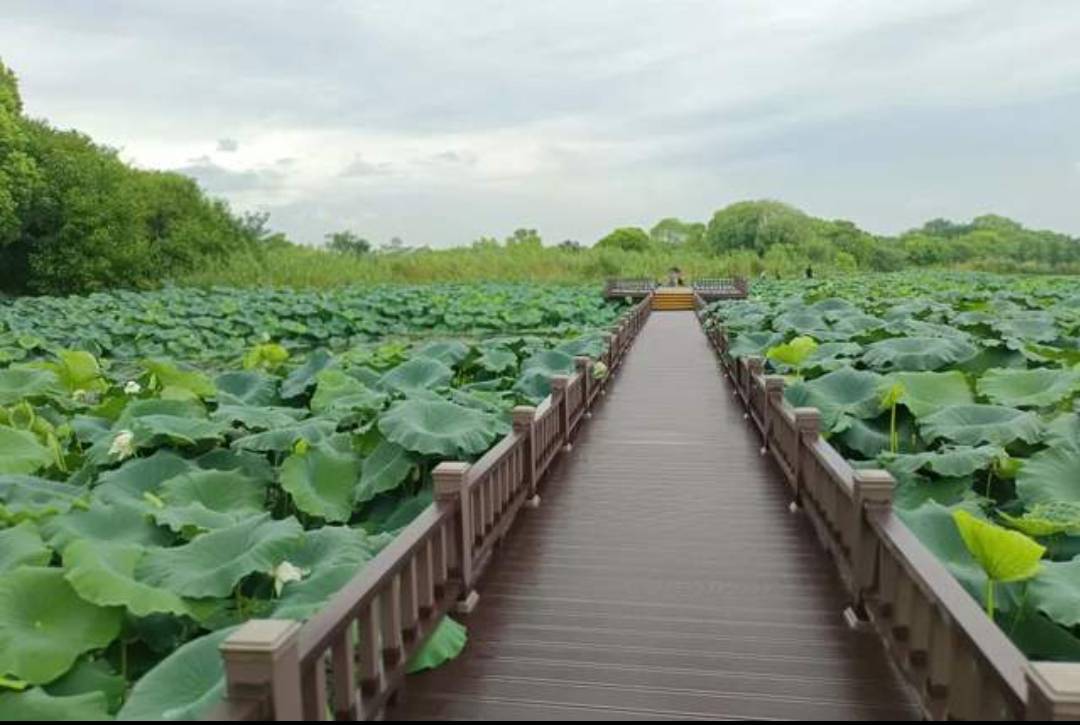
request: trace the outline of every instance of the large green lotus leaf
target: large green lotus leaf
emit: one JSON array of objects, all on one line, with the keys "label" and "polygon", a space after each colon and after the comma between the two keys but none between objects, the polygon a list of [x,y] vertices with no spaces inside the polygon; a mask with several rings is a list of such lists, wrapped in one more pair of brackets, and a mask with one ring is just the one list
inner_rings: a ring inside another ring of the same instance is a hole
[{"label": "large green lotus leaf", "polygon": [[453,377],[453,369],[436,359],[419,357],[411,359],[393,368],[380,378],[380,384],[387,388],[407,393],[417,390],[430,390],[448,385]]},{"label": "large green lotus leaf", "polygon": [[574,356],[586,356],[595,359],[601,355],[605,349],[607,341],[604,335],[596,333],[592,333],[579,336],[563,342],[558,345],[555,349],[561,352]]},{"label": "large green lotus leaf", "polygon": [[557,350],[545,350],[528,357],[522,365],[522,372],[539,372],[549,377],[559,375],[566,375],[573,374],[575,370],[575,362],[573,356]]},{"label": "large green lotus leaf", "polygon": [[307,412],[303,409],[277,406],[222,405],[211,414],[211,418],[215,421],[229,425],[239,425],[250,431],[265,431],[289,427],[305,416]]},{"label": "large green lotus leaf", "polygon": [[136,501],[118,501],[107,503],[94,499],[88,510],[75,510],[48,519],[40,524],[42,533],[52,548],[60,552],[70,543],[78,539],[89,539],[106,542],[110,541],[137,544],[145,546],[163,546],[169,544],[172,538],[167,531],[155,525],[147,512],[148,506]]},{"label": "large green lotus leaf", "polygon": [[849,342],[828,342],[817,346],[815,350],[806,357],[802,364],[803,369],[817,368],[825,371],[829,371],[850,365],[852,359],[859,356],[862,350],[862,346],[858,344]]},{"label": "large green lotus leaf", "polygon": [[145,370],[155,377],[163,390],[163,397],[171,397],[180,391],[199,398],[209,398],[216,395],[217,389],[213,383],[205,374],[193,369],[184,369],[172,362],[163,360],[145,360],[142,364]]},{"label": "large green lotus leaf", "polygon": [[241,406],[271,406],[278,402],[277,390],[278,386],[278,380],[263,373],[247,370],[249,371],[231,371],[220,374],[213,380],[217,391],[216,396],[218,403]]},{"label": "large green lotus leaf", "polygon": [[771,347],[766,352],[766,358],[773,362],[788,368],[798,369],[803,363],[818,347],[818,342],[811,337],[804,335],[796,337],[787,343]]},{"label": "large green lotus leaf", "polygon": [[[849,448],[859,453],[866,458],[872,458],[890,450],[890,439],[891,429],[890,416],[888,414],[872,419],[860,419],[845,415],[837,423],[832,432]],[[914,434],[915,430],[911,418],[907,416],[899,416],[896,427],[900,452],[914,450],[918,442]]]},{"label": "large green lotus leaf", "polygon": [[197,720],[222,699],[225,687],[223,662],[219,649],[223,642],[237,627],[229,627],[208,634],[185,644],[164,659],[137,682],[117,716],[118,720]]},{"label": "large green lotus leaf", "polygon": [[158,523],[178,532],[204,531],[228,527],[263,511],[266,500],[266,481],[258,481],[237,471],[199,470],[181,474],[164,482],[158,490],[157,495],[164,505],[151,510],[153,516]]},{"label": "large green lotus leaf", "polygon": [[1067,562],[1044,562],[1040,571],[1030,583],[1028,594],[1033,605],[1052,620],[1065,627],[1074,627],[1080,623],[1080,557]]},{"label": "large green lotus leaf", "polygon": [[232,444],[233,449],[263,452],[279,452],[291,450],[298,441],[303,440],[311,444],[315,444],[333,435],[336,429],[336,421],[320,418],[313,418],[298,422],[288,427],[252,434],[235,440]]},{"label": "large green lotus leaf", "polygon": [[754,331],[741,333],[736,336],[729,346],[728,353],[733,357],[738,358],[752,356],[762,356],[766,350],[783,341],[784,337],[783,333]]},{"label": "large green lotus leaf", "polygon": [[1075,536],[1080,535],[1080,502],[1055,501],[1047,503],[1037,503],[1021,516],[1013,516],[1005,512],[999,512],[1000,517],[1011,527],[1031,537],[1043,537],[1064,534]]},{"label": "large green lotus leaf", "polygon": [[866,348],[862,358],[863,363],[873,369],[886,371],[923,371],[936,370],[946,366],[960,363],[975,356],[979,350],[972,344],[958,337],[902,337],[883,340],[869,344]]},{"label": "large green lotus leaf", "polygon": [[467,632],[465,627],[448,616],[444,616],[428,640],[420,650],[416,652],[406,665],[406,672],[410,674],[437,667],[457,657],[463,650],[467,641]]},{"label": "large green lotus leaf", "polygon": [[55,373],[46,369],[23,367],[11,367],[0,371],[0,406],[7,406],[26,398],[55,395],[62,394],[62,388],[59,379]]},{"label": "large green lotus leaf", "polygon": [[973,483],[972,477],[931,479],[917,474],[890,469],[887,465],[882,465],[892,473],[897,482],[894,492],[893,505],[897,510],[912,511],[929,502],[935,502],[943,506],[953,506],[961,503],[971,494]]},{"label": "large green lotus leaf", "polygon": [[487,347],[482,349],[480,354],[476,359],[476,365],[481,369],[490,373],[498,374],[511,372],[517,365],[518,361],[517,356],[510,350],[504,348],[492,347]]},{"label": "large green lotus leaf", "polygon": [[134,421],[140,418],[160,416],[199,419],[205,420],[207,416],[205,408],[198,400],[190,399],[181,400],[148,398],[132,400],[126,404],[116,423],[116,428],[130,428]]},{"label": "large green lotus leaf", "polygon": [[303,365],[293,370],[282,382],[280,386],[280,393],[282,398],[289,399],[298,397],[305,393],[315,382],[316,375],[330,365],[334,361],[327,351],[320,349],[312,352]]},{"label": "large green lotus leaf", "polygon": [[987,371],[977,383],[979,393],[985,396],[993,403],[1015,407],[1046,407],[1056,405],[1069,398],[1080,389],[1080,371],[1061,369],[1038,368],[1025,370],[1015,369],[992,369]]},{"label": "large green lotus leaf", "polygon": [[274,612],[275,618],[305,619],[322,607],[326,601],[359,572],[363,565],[373,558],[393,537],[385,535],[371,536],[360,530],[342,526],[326,526],[317,530],[305,532],[302,541],[289,556],[289,562],[306,573],[300,581],[286,584]]},{"label": "large green lotus leaf", "polygon": [[433,341],[416,350],[415,357],[436,359],[449,367],[454,367],[468,356],[470,349],[467,345],[458,340],[449,340],[445,341]]},{"label": "large green lotus leaf", "polygon": [[1056,417],[1046,426],[1046,434],[1044,442],[1051,447],[1070,447],[1080,449],[1080,416],[1075,413],[1066,413]]},{"label": "large green lotus leaf", "polygon": [[840,422],[842,417],[868,418],[877,416],[880,411],[878,391],[883,377],[874,373],[846,367],[829,373],[813,380],[788,386],[785,393],[787,399],[794,406],[817,407],[821,413],[824,429],[831,432]]},{"label": "large green lotus leaf", "polygon": [[938,450],[909,454],[901,454],[897,455],[883,454],[882,463],[890,470],[897,470],[913,473],[919,470],[926,469],[940,476],[953,478],[966,476],[990,466],[994,460],[1005,454],[1004,449],[996,445],[973,446],[945,446]]},{"label": "large green lotus leaf", "polygon": [[0,425],[0,474],[30,474],[48,466],[54,462],[54,455],[50,448],[39,442],[36,436],[30,432]]},{"label": "large green lotus leaf", "polygon": [[190,461],[171,451],[160,450],[145,458],[134,458],[124,462],[120,467],[102,473],[94,490],[95,498],[106,503],[125,502],[135,502],[141,504],[145,493],[155,491],[164,481],[194,469],[195,465]]},{"label": "large green lotus leaf", "polygon": [[792,332],[810,334],[816,337],[825,337],[819,333],[827,333],[830,328],[822,313],[805,308],[798,308],[779,315],[773,319],[772,325],[773,329],[782,333]]},{"label": "large green lotus leaf", "polygon": [[355,503],[359,504],[371,500],[378,494],[395,490],[409,477],[415,466],[414,457],[402,447],[384,439],[363,462],[360,484],[355,492]]},{"label": "large green lotus leaf", "polygon": [[85,507],[86,490],[71,485],[25,475],[0,475],[0,521],[15,523],[26,520],[40,521],[65,512],[76,506]]},{"label": "large green lotus leaf", "polygon": [[953,511],[953,519],[964,543],[972,555],[991,579],[998,582],[1012,582],[1031,578],[1039,571],[1041,558],[1045,553],[1045,548],[1024,534],[1006,529],[976,517],[967,511],[961,509]]},{"label": "large green lotus leaf", "polygon": [[1010,638],[1025,654],[1031,660],[1080,661],[1080,640],[1069,630],[1053,622],[1035,608],[1029,606],[1022,609],[1017,615],[1007,619],[999,617],[998,622],[1004,622],[1008,629]]},{"label": "large green lotus leaf", "polygon": [[897,382],[904,388],[899,402],[917,417],[923,417],[936,412],[946,406],[974,403],[974,397],[963,373],[956,371],[944,372],[900,372],[889,377],[889,382]]},{"label": "large green lotus leaf", "polygon": [[380,495],[365,507],[365,515],[358,525],[369,534],[380,534],[396,532],[407,525],[433,502],[433,493],[430,487],[426,487],[414,496],[388,495]]},{"label": "large green lotus leaf", "polygon": [[513,389],[533,401],[538,402],[549,395],[551,391],[550,376],[542,370],[538,369],[524,371],[515,383]]},{"label": "large green lotus leaf", "polygon": [[154,613],[163,612],[179,615],[190,615],[191,611],[182,599],[171,591],[139,582],[135,577],[136,565],[143,556],[145,550],[137,544],[117,543],[88,539],[72,541],[63,551],[63,563],[66,579],[83,600],[105,607],[124,607],[135,616],[144,617]]},{"label": "large green lotus leaf", "polygon": [[372,390],[357,379],[339,369],[327,369],[316,375],[317,387],[310,404],[311,411],[317,414],[333,410],[365,410],[376,411],[380,409],[386,400],[385,394]]},{"label": "large green lotus leaf", "polygon": [[59,350],[57,354],[57,362],[48,364],[50,369],[57,374],[62,386],[69,391],[99,389],[103,387],[100,367],[95,357],[88,352],[80,350]]},{"label": "large green lotus leaf", "polygon": [[230,595],[235,585],[244,577],[254,572],[268,572],[283,561],[303,530],[294,518],[278,521],[271,520],[269,514],[248,519],[230,527],[209,532],[182,546],[165,549],[149,549],[137,565],[136,578],[148,584],[167,588],[181,596],[189,598],[222,597]]},{"label": "large green lotus leaf", "polygon": [[243,450],[236,450],[221,448],[215,448],[200,455],[194,460],[198,467],[204,470],[235,471],[260,481],[271,481],[274,477],[274,468],[265,455]]},{"label": "large green lotus leaf", "polygon": [[82,653],[106,646],[120,633],[122,609],[98,607],[81,599],[65,579],[63,570],[56,568],[22,567],[0,576],[0,671],[32,684],[47,683],[64,674]]},{"label": "large green lotus leaf", "polygon": [[13,527],[0,530],[0,574],[24,565],[31,566],[44,566],[48,564],[52,556],[52,551],[45,544],[36,526],[31,521],[25,521]]},{"label": "large green lotus leaf", "polygon": [[378,428],[388,440],[401,446],[407,450],[427,455],[440,455],[445,457],[468,456],[484,452],[496,439],[500,431],[499,419],[493,415],[445,401],[410,399],[396,404],[379,419]]},{"label": "large green lotus leaf", "polygon": [[959,510],[968,510],[967,506],[947,507],[933,501],[929,501],[923,505],[911,510],[898,510],[899,516],[927,548],[942,562],[964,587],[972,597],[981,603],[986,589],[987,576],[966,546],[953,519],[953,512]]},{"label": "large green lotus leaf", "polygon": [[92,694],[105,694],[108,712],[112,714],[119,710],[127,689],[127,683],[125,678],[115,673],[103,659],[91,660],[83,658],[79,660],[73,668],[60,678],[44,686],[44,691],[51,696],[58,697]]},{"label": "large green lotus leaf", "polygon": [[281,466],[280,480],[282,488],[287,491],[300,511],[333,522],[345,522],[352,516],[353,503],[361,469],[361,459],[352,453],[337,451],[327,443],[319,443],[293,453]]},{"label": "large green lotus leaf", "polygon": [[1066,502],[1080,502],[1080,450],[1065,447],[1047,449],[1036,454],[1022,464],[1016,479],[1017,496],[1028,507],[1039,503]]},{"label": "large green lotus leaf", "polygon": [[21,692],[10,692],[0,695],[0,721],[22,722],[29,721],[60,721],[65,720],[88,721],[103,721],[112,719],[109,714],[107,696],[102,692],[89,692],[81,694],[56,696],[48,694],[40,688],[34,687]]},{"label": "large green lotus leaf", "polygon": [[919,423],[924,438],[931,442],[943,439],[957,444],[971,446],[987,443],[1004,446],[1018,440],[1028,443],[1036,443],[1042,435],[1043,425],[1036,414],[1008,407],[978,404],[948,406],[933,414],[923,418]]},{"label": "large green lotus leaf", "polygon": [[208,420],[166,415],[151,415],[139,417],[132,422],[131,430],[134,435],[134,444],[138,447],[149,447],[166,443],[180,445],[194,446],[202,443],[220,440],[224,432],[222,424]]}]

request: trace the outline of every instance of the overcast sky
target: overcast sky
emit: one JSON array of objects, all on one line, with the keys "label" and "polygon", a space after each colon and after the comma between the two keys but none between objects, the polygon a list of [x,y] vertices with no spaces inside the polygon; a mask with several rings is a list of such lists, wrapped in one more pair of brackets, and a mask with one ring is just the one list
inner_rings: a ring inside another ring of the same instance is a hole
[{"label": "overcast sky", "polygon": [[665,215],[706,221],[714,210],[738,199],[776,197],[820,216],[849,218],[874,232],[894,233],[940,215],[961,220],[992,210],[1038,226],[1080,234],[1080,0],[818,0],[420,1],[0,0],[0,57],[17,72],[28,114],[86,132],[140,166],[183,170],[238,209],[270,211],[272,225],[300,241],[317,244],[328,231],[351,228],[379,244],[397,235],[408,243],[447,246],[534,226],[550,244],[569,238],[590,243],[617,225],[650,225]]}]

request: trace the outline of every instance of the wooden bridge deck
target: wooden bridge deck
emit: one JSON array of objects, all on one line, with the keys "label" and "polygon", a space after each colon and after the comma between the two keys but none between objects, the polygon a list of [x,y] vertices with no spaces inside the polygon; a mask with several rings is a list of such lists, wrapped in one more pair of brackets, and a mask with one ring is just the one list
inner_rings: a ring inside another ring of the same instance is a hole
[{"label": "wooden bridge deck", "polygon": [[480,585],[480,606],[468,617],[469,645],[457,660],[435,671],[410,677],[401,705],[389,717],[421,719],[633,719],[682,718],[912,719],[919,715],[913,701],[893,671],[875,634],[852,631],[843,624],[844,591],[805,518],[788,512],[787,488],[769,459],[758,455],[759,444],[725,381],[692,312],[656,313],[648,322],[604,404],[544,484],[542,508],[523,511]]}]

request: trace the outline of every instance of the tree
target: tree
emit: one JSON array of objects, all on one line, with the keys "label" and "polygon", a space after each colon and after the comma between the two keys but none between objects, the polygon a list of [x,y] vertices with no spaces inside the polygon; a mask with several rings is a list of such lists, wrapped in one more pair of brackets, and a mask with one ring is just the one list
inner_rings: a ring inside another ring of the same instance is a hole
[{"label": "tree", "polygon": [[405,242],[399,237],[395,236],[390,239],[390,241],[380,246],[379,253],[388,254],[397,254],[412,251],[412,248],[406,245]]},{"label": "tree", "polygon": [[734,203],[716,212],[710,221],[705,233],[706,242],[716,252],[721,253],[742,249],[752,250],[761,255],[772,246],[778,244],[796,245],[809,239],[812,233],[812,219],[798,209],[776,201],[764,200]]},{"label": "tree", "polygon": [[542,248],[542,239],[538,232],[534,229],[518,228],[506,239],[505,244],[507,248]]},{"label": "tree", "polygon": [[598,241],[596,245],[597,248],[613,248],[637,252],[648,251],[652,245],[652,241],[648,233],[637,227],[623,227],[616,229]]},{"label": "tree", "polygon": [[351,231],[345,230],[332,233],[326,235],[327,242],[326,246],[329,250],[340,253],[361,256],[371,252],[372,246],[370,242]]},{"label": "tree", "polygon": [[568,239],[556,245],[561,249],[572,251],[579,251],[583,249],[583,247],[581,243],[575,240]]},{"label": "tree", "polygon": [[471,247],[474,249],[496,249],[500,248],[500,244],[499,240],[493,237],[486,237],[482,236],[472,242]]},{"label": "tree", "polygon": [[650,239],[659,244],[692,246],[701,241],[705,232],[705,225],[698,222],[692,223],[684,222],[675,217],[662,218],[649,232]]}]

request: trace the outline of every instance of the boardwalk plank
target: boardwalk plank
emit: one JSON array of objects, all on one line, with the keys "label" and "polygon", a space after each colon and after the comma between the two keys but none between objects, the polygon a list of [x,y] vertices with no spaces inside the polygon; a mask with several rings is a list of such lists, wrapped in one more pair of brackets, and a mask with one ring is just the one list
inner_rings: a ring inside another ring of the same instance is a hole
[{"label": "boardwalk plank", "polygon": [[497,555],[481,586],[480,607],[467,618],[471,641],[460,658],[438,670],[409,678],[407,693],[391,716],[404,719],[912,719],[919,715],[873,634],[852,632],[842,622],[845,594],[807,521],[789,513],[786,489],[771,461],[758,455],[759,442],[724,381],[692,313],[658,313],[650,319],[607,397],[543,485],[541,509],[526,512]]}]

